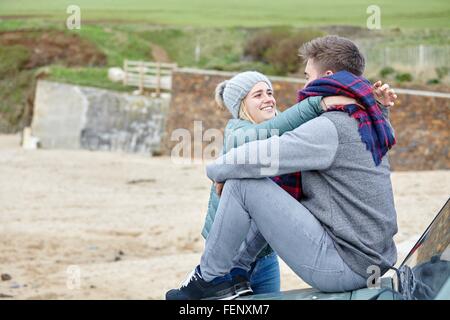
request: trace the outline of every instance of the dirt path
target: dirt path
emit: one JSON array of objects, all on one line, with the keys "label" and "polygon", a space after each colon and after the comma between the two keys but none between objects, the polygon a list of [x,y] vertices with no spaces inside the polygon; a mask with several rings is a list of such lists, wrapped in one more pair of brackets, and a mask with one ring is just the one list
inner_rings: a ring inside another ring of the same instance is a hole
[{"label": "dirt path", "polygon": [[[168,158],[148,158],[143,156],[101,152],[48,150],[26,151],[17,147],[19,136],[0,136],[0,233],[2,237],[0,244],[0,274],[8,274],[13,279],[0,282],[0,294],[25,299],[162,299],[166,290],[179,284],[190,270],[198,263],[203,244],[200,234],[207,205],[209,182],[205,176],[204,165],[176,165]],[[436,171],[432,172],[400,172],[392,175],[399,220],[399,232],[396,239],[401,249],[399,262],[410,248],[409,243],[421,233],[447,198],[450,190],[450,171]],[[287,290],[306,286],[282,263],[282,289]]]},{"label": "dirt path", "polygon": [[152,43],[153,44],[150,44],[152,52],[153,61],[158,62],[166,63],[170,63],[171,62],[170,58],[164,48]]}]

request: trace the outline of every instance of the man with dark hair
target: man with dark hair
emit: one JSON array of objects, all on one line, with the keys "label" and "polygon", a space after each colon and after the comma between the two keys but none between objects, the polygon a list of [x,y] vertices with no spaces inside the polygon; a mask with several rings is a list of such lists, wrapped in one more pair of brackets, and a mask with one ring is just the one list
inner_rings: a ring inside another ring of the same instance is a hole
[{"label": "man with dark hair", "polygon": [[[184,299],[233,298],[233,282],[224,277],[231,272],[244,277],[261,249],[268,243],[296,274],[313,287],[326,292],[338,292],[358,289],[366,286],[367,279],[377,268],[381,276],[396,263],[397,254],[393,238],[397,231],[397,225],[387,152],[395,143],[392,131],[375,101],[370,84],[361,75],[364,69],[364,59],[358,49],[350,40],[332,36],[313,40],[302,47],[301,51],[308,64],[305,71],[309,84],[299,92],[299,101],[312,96],[344,95],[356,99],[359,104],[339,106],[287,133],[264,140],[253,141],[231,150],[206,167],[208,177],[219,183],[226,182],[222,192],[220,204],[199,265],[190,277],[180,289],[170,291],[166,297],[180,297]],[[302,171],[302,187],[304,198],[299,202],[266,177],[290,173]],[[265,152],[271,150],[271,162],[260,156],[254,157],[254,151]],[[236,163],[236,159],[253,159],[251,163]],[[275,162],[277,166],[277,171],[269,170]]]}]

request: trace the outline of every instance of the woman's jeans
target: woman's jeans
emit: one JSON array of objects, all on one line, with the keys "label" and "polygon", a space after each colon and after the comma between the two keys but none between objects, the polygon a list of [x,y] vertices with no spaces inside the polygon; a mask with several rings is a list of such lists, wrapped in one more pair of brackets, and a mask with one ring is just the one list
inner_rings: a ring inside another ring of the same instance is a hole
[{"label": "woman's jeans", "polygon": [[280,290],[280,271],[278,259],[276,254],[277,253],[273,252],[266,256],[257,259],[252,266],[250,278],[250,284],[254,294],[259,294],[279,292]]},{"label": "woman's jeans", "polygon": [[235,266],[249,271],[259,252],[269,243],[277,254],[300,278],[313,287],[325,292],[340,292],[358,289],[366,286],[366,279],[351,270],[338,254],[333,241],[317,219],[300,203],[268,178],[262,179],[228,179],[224,187],[216,216],[206,242],[200,265],[203,278],[207,281],[211,281],[217,277],[226,275]]}]

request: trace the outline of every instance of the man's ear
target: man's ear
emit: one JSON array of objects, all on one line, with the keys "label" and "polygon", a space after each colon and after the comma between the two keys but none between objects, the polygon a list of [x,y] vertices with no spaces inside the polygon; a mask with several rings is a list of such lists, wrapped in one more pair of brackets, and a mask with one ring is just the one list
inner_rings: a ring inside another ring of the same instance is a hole
[{"label": "man's ear", "polygon": [[325,72],[325,76],[330,76],[334,74],[334,72],[330,70],[328,70]]}]

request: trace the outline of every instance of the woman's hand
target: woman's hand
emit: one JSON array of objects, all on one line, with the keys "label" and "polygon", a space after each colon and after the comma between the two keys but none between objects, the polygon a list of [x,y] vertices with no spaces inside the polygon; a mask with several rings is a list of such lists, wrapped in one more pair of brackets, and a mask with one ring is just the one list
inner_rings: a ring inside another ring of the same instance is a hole
[{"label": "woman's hand", "polygon": [[395,100],[397,99],[397,95],[396,95],[394,90],[389,87],[389,84],[385,83],[384,85],[380,80],[376,82],[375,82],[372,88],[373,88],[373,93],[377,101],[381,104],[385,106],[390,107],[394,106]]},{"label": "woman's hand", "polygon": [[225,182],[222,183],[218,182],[214,182],[217,195],[220,197],[223,189],[224,185]]},{"label": "woman's hand", "polygon": [[355,104],[359,105],[363,110],[365,108],[356,101],[358,100],[349,97],[341,96],[330,96],[322,98],[321,103],[322,109],[325,111],[332,108],[337,105],[342,105]]}]

